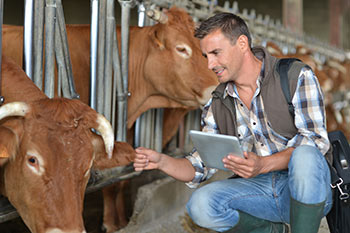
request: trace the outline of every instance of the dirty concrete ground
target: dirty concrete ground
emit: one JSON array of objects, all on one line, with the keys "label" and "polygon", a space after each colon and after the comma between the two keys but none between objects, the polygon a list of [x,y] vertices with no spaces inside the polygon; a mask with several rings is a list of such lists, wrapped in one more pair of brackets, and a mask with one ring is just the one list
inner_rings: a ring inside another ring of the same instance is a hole
[{"label": "dirty concrete ground", "polygon": [[[206,233],[215,233],[212,231],[201,228],[195,225],[187,215],[183,204],[179,201],[187,201],[181,199],[186,199],[190,194],[191,190],[186,188],[184,184],[174,180],[159,173],[155,174],[151,173],[144,173],[142,177],[134,178],[134,187],[131,187],[130,192],[125,194],[129,197],[128,213],[130,220],[129,225],[116,233]],[[101,233],[100,226],[101,226],[103,210],[102,191],[95,191],[97,192],[87,194],[85,198],[84,211],[84,220],[87,233]],[[19,218],[0,224],[0,233],[31,233],[20,218]],[[321,226],[318,233],[329,233],[327,222],[324,218],[321,223]],[[152,182],[150,177],[159,176],[158,180]],[[135,187],[142,185],[140,189],[144,192],[138,192]],[[175,203],[177,207],[173,207],[171,203]],[[151,214],[156,220],[150,219]],[[161,195],[162,191],[167,195]],[[173,195],[179,198],[175,198],[169,195]],[[157,212],[161,213],[157,217]],[[133,215],[133,209],[136,209]],[[152,228],[148,227],[152,224]],[[134,227],[137,225],[141,226]]]}]

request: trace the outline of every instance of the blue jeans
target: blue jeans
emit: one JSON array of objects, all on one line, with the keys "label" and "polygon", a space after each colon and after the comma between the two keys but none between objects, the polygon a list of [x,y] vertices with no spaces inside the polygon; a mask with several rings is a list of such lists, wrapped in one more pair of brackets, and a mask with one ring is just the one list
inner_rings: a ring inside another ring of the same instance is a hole
[{"label": "blue jeans", "polygon": [[240,178],[227,179],[210,183],[199,188],[193,193],[186,207],[189,214],[193,221],[200,226],[221,232],[228,230],[236,225],[239,218],[239,214],[238,210],[259,218],[275,222],[282,222],[289,223],[290,215],[290,198],[306,204],[315,204],[325,201],[324,216],[330,211],[332,203],[332,191],[330,185],[330,173],[328,165],[325,158],[317,148],[309,146],[299,146],[293,152],[288,167],[288,171],[282,171],[272,172],[248,179]]}]

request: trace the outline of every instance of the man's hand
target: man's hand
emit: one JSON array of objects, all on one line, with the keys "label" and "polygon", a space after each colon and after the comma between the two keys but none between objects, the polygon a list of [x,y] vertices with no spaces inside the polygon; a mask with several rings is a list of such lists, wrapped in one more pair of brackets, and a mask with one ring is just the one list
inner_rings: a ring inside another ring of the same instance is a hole
[{"label": "man's hand", "polygon": [[243,152],[245,158],[241,158],[241,157],[229,154],[228,156],[223,159],[224,166],[229,169],[233,171],[236,174],[244,178],[251,178],[263,173],[263,157],[259,156],[252,152]]},{"label": "man's hand", "polygon": [[155,169],[159,169],[159,163],[161,160],[161,153],[159,153],[153,150],[144,148],[142,147],[138,147],[140,148],[136,148],[136,155],[134,160],[134,164],[133,164],[135,171],[139,171]]}]

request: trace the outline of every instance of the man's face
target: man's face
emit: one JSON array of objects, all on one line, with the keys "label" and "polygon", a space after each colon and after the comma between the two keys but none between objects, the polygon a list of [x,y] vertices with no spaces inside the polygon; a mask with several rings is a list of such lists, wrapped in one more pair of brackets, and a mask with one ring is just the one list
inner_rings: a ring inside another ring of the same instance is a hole
[{"label": "man's face", "polygon": [[242,54],[236,42],[234,45],[229,39],[225,37],[221,30],[217,30],[212,32],[203,38],[200,42],[201,49],[203,54],[208,60],[208,69],[213,70],[216,74],[220,83],[223,83],[229,81],[233,81],[237,79],[239,71],[241,66],[242,58]]}]

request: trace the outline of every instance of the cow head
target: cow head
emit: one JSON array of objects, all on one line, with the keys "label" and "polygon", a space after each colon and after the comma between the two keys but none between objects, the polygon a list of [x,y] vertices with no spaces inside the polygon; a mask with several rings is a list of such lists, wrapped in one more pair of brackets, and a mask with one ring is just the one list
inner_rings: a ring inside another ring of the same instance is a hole
[{"label": "cow head", "polygon": [[[142,69],[142,77],[146,80],[143,89],[152,90],[147,99],[143,102],[141,106],[133,103],[133,93],[137,93],[138,97],[143,94],[131,79],[129,88],[135,88],[135,90],[131,90],[129,118],[129,125],[133,123],[135,119],[132,108],[139,113],[145,112],[150,108],[181,108],[194,109],[202,106],[211,98],[211,93],[218,83],[217,78],[213,72],[207,68],[207,61],[202,55],[198,39],[194,37],[194,29],[195,25],[193,20],[184,10],[174,7],[165,12],[154,11],[148,11],[148,16],[156,20],[158,23],[150,27],[146,27],[142,33],[147,33],[147,38],[136,38],[135,34],[130,34],[130,46],[136,46],[130,51],[139,50],[139,54],[135,53],[135,57],[142,53],[141,50],[146,50],[145,55],[144,69]],[[138,62],[137,58],[130,58],[130,62]],[[130,70],[132,76],[134,71]],[[138,71],[142,68],[137,67]],[[144,43],[141,48],[140,44]],[[138,44],[135,40],[139,40]]]},{"label": "cow head", "polygon": [[[39,233],[46,232],[85,232],[82,215],[84,194],[90,175],[90,170],[93,166],[107,168],[107,159],[110,167],[122,165],[116,156],[118,152],[114,148],[113,152],[114,138],[113,131],[108,121],[102,116],[89,107],[78,100],[70,100],[62,98],[52,99],[45,98],[30,104],[19,102],[13,102],[0,107],[0,149],[2,164],[0,168],[0,192],[9,199],[31,231]],[[122,153],[132,156],[134,152],[130,146],[121,144],[117,146],[124,149]],[[101,136],[95,134],[92,129],[98,131]],[[126,163],[131,162],[131,158]]]}]

